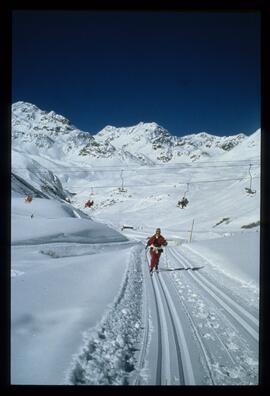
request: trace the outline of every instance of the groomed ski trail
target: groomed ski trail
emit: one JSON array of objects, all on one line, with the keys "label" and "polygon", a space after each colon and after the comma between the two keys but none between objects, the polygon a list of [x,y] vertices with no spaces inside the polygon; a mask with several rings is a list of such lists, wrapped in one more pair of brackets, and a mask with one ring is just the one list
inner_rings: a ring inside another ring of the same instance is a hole
[{"label": "groomed ski trail", "polygon": [[[144,339],[147,340],[147,345],[143,342],[143,356],[144,366],[141,370],[145,373],[135,384],[148,385],[229,385],[256,384],[258,379],[257,365],[259,330],[258,318],[253,313],[233,299],[229,291],[221,290],[220,285],[212,283],[199,260],[195,263],[182,253],[180,249],[172,247],[166,247],[168,256],[172,265],[170,271],[166,271],[165,261],[161,259],[159,273],[154,271],[152,276],[149,275],[149,259],[147,258],[144,270],[144,277],[148,318],[145,312],[145,330]],[[182,292],[181,288],[187,289],[187,296]]]},{"label": "groomed ski trail", "polygon": [[[149,349],[145,354],[146,361],[150,357],[148,370],[150,378],[146,383],[157,385],[194,385],[195,381],[191,359],[188,349],[188,346],[178,313],[170,293],[161,273],[154,272],[151,277],[147,265],[144,269],[144,277],[146,286],[149,315],[151,321],[151,325],[146,325],[147,329],[151,329]],[[141,384],[146,382],[142,381]]]}]

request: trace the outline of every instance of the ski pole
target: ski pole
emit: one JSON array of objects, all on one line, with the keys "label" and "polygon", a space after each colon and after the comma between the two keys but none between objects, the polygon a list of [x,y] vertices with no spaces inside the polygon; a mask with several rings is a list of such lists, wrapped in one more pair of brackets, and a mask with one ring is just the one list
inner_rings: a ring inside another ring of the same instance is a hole
[{"label": "ski pole", "polygon": [[146,261],[148,265],[148,268],[150,266],[149,263],[147,255],[147,248],[149,247],[146,247],[145,250]]},{"label": "ski pole", "polygon": [[165,260],[167,269],[168,269],[168,265],[167,252],[167,247],[165,247],[164,251],[165,249]]}]

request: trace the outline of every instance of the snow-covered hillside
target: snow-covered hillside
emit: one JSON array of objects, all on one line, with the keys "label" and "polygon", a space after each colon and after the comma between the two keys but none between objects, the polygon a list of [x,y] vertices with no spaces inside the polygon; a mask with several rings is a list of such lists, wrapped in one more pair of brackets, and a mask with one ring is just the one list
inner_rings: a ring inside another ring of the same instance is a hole
[{"label": "snow-covered hillside", "polygon": [[[242,134],[221,138],[204,132],[178,138],[155,123],[140,123],[136,126],[119,128],[108,126],[95,135],[80,131],[65,118],[52,112],[47,113],[28,103],[18,102],[12,106],[12,251],[11,274],[12,287],[11,306],[11,384],[29,384],[200,385],[245,385],[258,383],[259,298],[260,178],[260,129],[249,136]],[[149,257],[144,248],[147,238],[154,233],[158,226],[168,242],[160,261],[160,272],[150,277],[148,271]],[[177,203],[184,196],[188,198],[188,205],[182,209]],[[32,194],[33,202],[24,202],[27,194]],[[93,200],[92,207],[85,207],[86,200]]]},{"label": "snow-covered hillside", "polygon": [[17,102],[12,105],[12,143],[14,148],[18,147],[24,151],[33,154],[48,154],[53,157],[64,158],[70,151],[77,154],[81,149],[93,139],[89,133],[81,131],[71,124],[69,120],[53,111],[48,112],[41,110],[33,104],[22,102]]}]

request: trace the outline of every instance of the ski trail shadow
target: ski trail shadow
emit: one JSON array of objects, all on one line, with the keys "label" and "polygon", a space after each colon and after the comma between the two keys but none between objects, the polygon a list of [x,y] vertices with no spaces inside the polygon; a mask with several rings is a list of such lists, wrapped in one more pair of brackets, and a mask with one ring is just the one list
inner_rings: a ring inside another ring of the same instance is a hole
[{"label": "ski trail shadow", "polygon": [[174,268],[161,268],[158,270],[163,271],[175,271],[186,270],[184,271],[189,270],[196,271],[205,267],[201,266],[199,267],[190,267],[186,268],[182,267]]}]

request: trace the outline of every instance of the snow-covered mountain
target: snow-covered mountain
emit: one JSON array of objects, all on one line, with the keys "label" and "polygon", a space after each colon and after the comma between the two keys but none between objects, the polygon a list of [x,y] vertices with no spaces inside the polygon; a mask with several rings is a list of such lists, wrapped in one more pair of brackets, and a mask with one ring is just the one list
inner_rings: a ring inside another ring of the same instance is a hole
[{"label": "snow-covered mountain", "polygon": [[95,141],[103,143],[110,143],[119,150],[129,152],[133,154],[138,153],[150,159],[154,162],[159,162],[164,163],[180,161],[193,161],[206,159],[210,157],[214,157],[232,149],[245,139],[246,135],[240,134],[229,137],[220,137],[211,135],[207,133],[203,132],[182,137],[173,136],[167,130],[155,123],[144,123],[142,122],[137,125],[131,127],[119,128],[107,126],[95,136]]},{"label": "snow-covered mountain", "polygon": [[14,148],[18,147],[25,151],[32,153],[47,153],[52,156],[58,155],[59,157],[63,158],[71,151],[76,153],[86,145],[93,140],[90,134],[80,130],[71,124],[69,120],[62,116],[57,114],[53,111],[48,112],[41,110],[35,105],[28,103],[19,101],[12,105],[12,144]]},{"label": "snow-covered mountain", "polygon": [[182,137],[174,136],[161,126],[154,122],[150,123],[141,122],[135,126],[118,128],[111,126],[107,126],[95,135],[79,130],[69,120],[53,111],[45,112],[32,104],[23,102],[17,102],[12,105],[12,143],[14,148],[18,147],[27,152],[45,154],[53,157],[57,156],[62,159],[67,158],[86,163],[107,160],[122,163],[131,163],[145,165],[150,165],[156,163],[170,163],[182,161],[193,162],[216,157],[230,151],[246,139],[246,135],[242,133],[233,136],[225,137],[216,136],[203,132]]},{"label": "snow-covered mountain", "polygon": [[261,129],[258,129],[251,135],[247,137],[240,142],[240,144],[237,144],[234,149],[229,151],[222,156],[222,160],[233,160],[236,158],[240,158],[243,160],[247,160],[258,159],[260,155],[261,151]]},{"label": "snow-covered mountain", "polygon": [[[150,170],[157,165],[169,166],[180,162],[192,166],[197,163],[203,166],[209,161],[259,160],[260,150],[260,129],[248,137],[243,134],[226,137],[214,136],[204,132],[180,137],[173,136],[167,130],[155,123],[140,123],[136,126],[119,128],[108,126],[95,135],[79,130],[64,117],[52,111],[46,112],[32,104],[23,102],[18,102],[12,105],[12,186],[14,193],[26,194],[31,191],[36,197],[44,196],[62,200],[68,197],[72,199],[75,194],[82,199],[87,198],[91,186],[117,185],[120,187],[122,182],[135,185],[142,182],[131,173],[122,175],[113,170],[115,166],[119,167],[142,166],[150,167],[143,176],[143,184],[155,183],[164,184],[164,179],[153,172],[149,174]],[[173,186],[177,180],[184,182],[191,181],[195,178],[195,173],[188,175],[184,169],[183,174],[170,177]],[[105,198],[105,194],[101,194],[99,205],[103,208],[120,199],[115,197]],[[248,170],[244,168],[241,173],[228,170],[226,174],[231,177],[242,174],[248,176]],[[105,166],[108,171],[99,173],[94,170],[98,166]],[[209,173],[202,169],[200,178],[208,178]],[[253,176],[258,176],[258,171],[254,167]],[[144,194],[141,198],[145,200],[148,194]],[[107,173],[111,166],[112,172]]]}]

